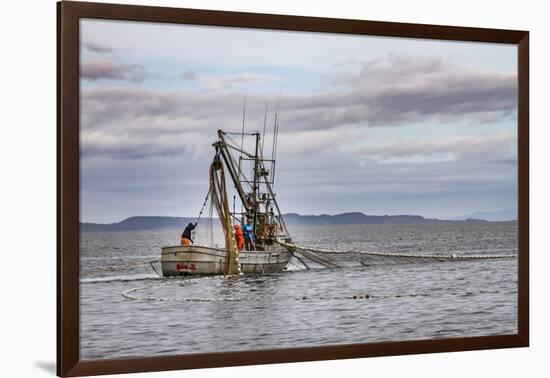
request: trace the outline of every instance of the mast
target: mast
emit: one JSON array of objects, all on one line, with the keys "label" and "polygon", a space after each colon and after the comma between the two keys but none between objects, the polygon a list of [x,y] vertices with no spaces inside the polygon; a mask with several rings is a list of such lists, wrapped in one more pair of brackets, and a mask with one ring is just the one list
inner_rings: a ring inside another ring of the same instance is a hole
[{"label": "mast", "polygon": [[253,230],[255,241],[257,236],[257,211],[258,207],[257,200],[257,196],[259,188],[259,177],[258,173],[259,169],[259,153],[260,135],[258,131],[255,135],[256,139],[255,148],[254,162],[253,179],[253,194],[252,192],[253,200]]}]

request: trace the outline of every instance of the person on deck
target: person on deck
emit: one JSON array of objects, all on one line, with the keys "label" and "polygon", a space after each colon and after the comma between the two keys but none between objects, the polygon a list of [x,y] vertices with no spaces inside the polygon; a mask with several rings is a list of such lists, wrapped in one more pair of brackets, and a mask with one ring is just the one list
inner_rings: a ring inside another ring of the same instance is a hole
[{"label": "person on deck", "polygon": [[243,250],[244,246],[244,239],[243,232],[240,225],[238,224],[236,224],[232,227],[234,227],[234,233],[237,245],[237,248],[239,251]]},{"label": "person on deck", "polygon": [[192,232],[195,228],[197,225],[197,223],[193,224],[194,223],[189,223],[184,230],[181,236],[181,245],[187,246],[192,244],[193,243],[192,236]]},{"label": "person on deck", "polygon": [[250,225],[246,223],[242,225],[242,228],[246,250],[252,250],[254,234],[253,233],[253,226]]}]

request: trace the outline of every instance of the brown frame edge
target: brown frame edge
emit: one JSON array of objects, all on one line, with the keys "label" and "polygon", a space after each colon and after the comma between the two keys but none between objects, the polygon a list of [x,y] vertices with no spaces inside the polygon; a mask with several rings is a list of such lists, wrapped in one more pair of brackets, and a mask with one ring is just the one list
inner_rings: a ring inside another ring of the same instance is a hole
[{"label": "brown frame edge", "polygon": [[79,360],[79,262],[78,258],[79,182],[79,141],[78,136],[79,106],[78,102],[79,80],[78,12],[78,4],[59,2],[57,6],[57,195],[57,375],[66,377]]},{"label": "brown frame edge", "polygon": [[[521,31],[354,20],[172,8],[64,1],[57,3],[57,277],[57,376],[76,376],[186,369],[339,359],[519,347],[529,346],[529,33]],[[78,132],[79,110],[79,37],[78,23],[80,18],[91,18],[241,27],[354,34],[516,44],[518,48],[518,271],[518,335],[509,335],[376,343],[300,348],[118,359],[93,361],[79,360],[79,295],[78,233],[79,207],[79,147]]]},{"label": "brown frame edge", "polygon": [[501,348],[518,347],[524,346],[521,338],[515,335],[498,336],[437,340],[428,340],[395,342],[300,348],[237,352],[194,354],[189,355],[120,359],[93,361],[81,361],[70,371],[69,376],[147,372],[187,369],[209,368],[220,367],[313,361],[320,360],[330,360],[428,353],[437,353],[459,351]]}]

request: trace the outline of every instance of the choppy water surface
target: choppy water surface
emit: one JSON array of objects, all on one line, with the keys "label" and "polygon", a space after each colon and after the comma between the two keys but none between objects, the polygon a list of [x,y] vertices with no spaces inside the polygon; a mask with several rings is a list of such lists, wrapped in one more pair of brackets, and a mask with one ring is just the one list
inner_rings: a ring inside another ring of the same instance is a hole
[{"label": "choppy water surface", "polygon": [[[160,246],[177,244],[180,230],[162,230],[142,232],[81,232],[81,320],[80,358],[88,359],[295,347],[304,346],[508,334],[517,333],[517,259],[510,259],[376,266],[352,265],[341,269],[295,270],[274,275],[200,279],[160,278],[153,273],[147,261],[160,258]],[[293,227],[291,232],[295,240],[305,245],[344,250],[421,254],[491,255],[495,254],[517,256],[517,223],[507,222],[482,224],[385,225]]]}]

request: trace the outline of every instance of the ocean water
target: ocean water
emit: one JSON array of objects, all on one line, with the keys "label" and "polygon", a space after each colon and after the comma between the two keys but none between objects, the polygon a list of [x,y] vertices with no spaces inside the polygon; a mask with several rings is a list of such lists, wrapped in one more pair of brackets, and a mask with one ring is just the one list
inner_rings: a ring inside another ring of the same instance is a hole
[{"label": "ocean water", "polygon": [[[482,224],[458,223],[423,225],[374,225],[291,227],[290,231],[295,241],[303,245],[346,251],[441,255],[507,255],[510,259],[397,264],[389,260],[387,265],[363,266],[355,260],[343,261],[345,268],[302,270],[298,261],[293,261],[287,272],[269,275],[201,278],[163,278],[156,275],[147,262],[160,258],[160,246],[178,244],[180,230],[164,230],[140,232],[81,232],[80,269],[80,358],[95,359],[297,347],[322,345],[512,334],[517,332],[517,223],[511,222]],[[348,255],[341,255],[339,259],[346,260]]]}]

